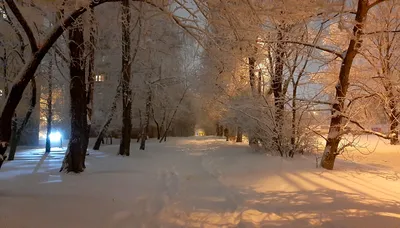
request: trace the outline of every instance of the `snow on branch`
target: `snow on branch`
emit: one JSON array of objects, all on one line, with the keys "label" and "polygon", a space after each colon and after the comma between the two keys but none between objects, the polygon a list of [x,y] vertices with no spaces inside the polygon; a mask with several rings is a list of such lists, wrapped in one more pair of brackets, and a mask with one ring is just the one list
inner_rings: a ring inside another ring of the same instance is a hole
[{"label": "snow on branch", "polygon": [[[348,117],[343,115],[343,117],[347,119],[352,123],[354,124],[362,130],[360,130],[355,131],[358,133],[362,133],[371,134],[377,136],[381,138],[387,139],[391,139],[392,137],[389,135],[388,135],[378,132],[370,130],[369,130],[364,127],[357,121],[353,120]],[[343,133],[345,134],[352,131],[351,130],[349,130],[345,132]]]},{"label": "snow on branch", "polygon": [[35,53],[38,49],[38,47],[36,39],[31,28],[28,24],[25,18],[22,14],[18,7],[15,3],[14,0],[5,0],[10,9],[13,13],[21,25],[24,31],[27,36],[31,47],[32,53]]},{"label": "snow on branch", "polygon": [[[325,47],[314,44],[306,43],[307,42],[296,41],[292,41],[286,40],[281,42],[292,44],[296,44],[305,46],[315,48],[320,50],[334,55],[341,59],[345,58],[344,57],[343,53],[341,53],[332,49]],[[274,43],[274,41],[262,41],[265,43]]]}]

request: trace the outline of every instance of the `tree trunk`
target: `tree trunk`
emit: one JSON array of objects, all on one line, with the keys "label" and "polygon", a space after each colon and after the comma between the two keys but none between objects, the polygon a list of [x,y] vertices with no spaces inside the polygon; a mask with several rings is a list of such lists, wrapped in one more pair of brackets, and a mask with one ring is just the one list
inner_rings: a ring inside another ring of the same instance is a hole
[{"label": "tree trunk", "polygon": [[256,91],[255,76],[256,78],[255,74],[256,60],[254,57],[250,57],[248,58],[249,64],[249,77],[250,85],[253,96],[255,96]]},{"label": "tree trunk", "polygon": [[165,131],[164,130],[164,126],[166,118],[166,109],[164,108],[163,116],[161,124],[159,130],[157,134],[158,134],[157,139],[158,140],[162,139],[161,138],[161,132]]},{"label": "tree trunk", "polygon": [[11,142],[9,154],[7,159],[10,161],[14,160],[15,154],[16,153],[17,137],[18,123],[18,119],[16,113],[12,121],[12,131],[11,138],[10,142]]},{"label": "tree trunk", "polygon": [[278,41],[276,51],[275,70],[274,75],[272,79],[272,87],[274,96],[275,116],[275,123],[273,140],[277,149],[282,157],[284,153],[282,146],[282,135],[283,125],[284,105],[283,82],[283,77],[284,59],[285,55],[283,39],[283,35],[280,26],[278,29]]},{"label": "tree trunk", "polygon": [[154,121],[156,125],[157,131],[157,139],[159,140],[161,138],[160,127],[159,123],[155,120]]},{"label": "tree trunk", "polygon": [[117,87],[117,92],[114,98],[109,114],[98,135],[96,141],[94,145],[93,150],[99,150],[100,148],[101,143],[103,140],[105,135],[112,120],[117,107],[117,102],[119,98],[120,94],[120,89],[121,85],[119,84]]},{"label": "tree trunk", "polygon": [[[255,74],[256,60],[254,57],[250,57],[248,58],[249,66],[249,78],[251,90],[253,97],[256,97],[256,95]],[[258,141],[255,135],[257,135],[254,133],[258,130],[257,129],[253,129],[253,130],[249,132],[249,145],[255,145],[259,142]]]},{"label": "tree trunk", "polygon": [[179,101],[179,102],[176,107],[170,121],[169,122],[165,131],[162,138],[161,138],[159,142],[161,143],[163,139],[165,142],[166,140],[167,133],[171,125],[174,120],[175,116],[180,105],[184,98],[188,88],[185,88],[185,89]]},{"label": "tree trunk", "polygon": [[87,96],[86,94],[87,100],[87,119],[88,125],[86,133],[84,149],[87,151],[89,141],[93,111],[93,104],[95,73],[94,69],[95,55],[95,19],[94,8],[89,9],[89,21],[90,27],[89,42],[88,46],[89,52],[88,76],[88,83]]},{"label": "tree trunk", "polygon": [[122,59],[122,78],[123,76],[122,85],[123,116],[122,119],[122,136],[119,149],[119,155],[123,155],[130,156],[131,127],[131,120],[132,98],[130,85],[131,73],[131,53],[130,30],[130,26],[131,16],[129,6],[129,0],[123,0],[122,3]]},{"label": "tree trunk", "polygon": [[291,151],[288,155],[293,158],[296,147],[297,129],[296,119],[297,117],[297,105],[296,101],[297,97],[297,84],[298,84],[297,82],[294,86],[293,84],[293,92],[292,97],[293,95],[292,102],[292,113],[291,126],[292,130],[291,139]]},{"label": "tree trunk", "polygon": [[236,142],[242,142],[242,131],[241,127],[238,127],[237,130]]},{"label": "tree trunk", "polygon": [[336,86],[335,101],[332,107],[332,114],[328,136],[326,144],[323,155],[321,159],[321,167],[329,170],[333,169],[336,156],[339,154],[338,148],[341,137],[341,128],[343,116],[345,100],[349,84],[349,77],[353,61],[359,50],[362,44],[361,36],[365,23],[369,8],[368,4],[369,0],[359,0],[355,19],[356,23],[353,29],[353,37],[351,40],[343,58],[339,74],[339,80]]},{"label": "tree trunk", "polygon": [[225,128],[224,131],[224,135],[226,139],[226,141],[229,141],[229,132],[228,128]]},{"label": "tree trunk", "polygon": [[161,137],[161,130],[158,124],[157,125],[157,139],[158,141]]},{"label": "tree trunk", "polygon": [[70,86],[71,108],[71,133],[69,145],[61,170],[65,170],[68,172],[72,172],[79,173],[84,171],[85,165],[85,157],[86,153],[85,148],[85,143],[87,127],[86,91],[84,60],[84,27],[82,18],[78,18],[75,22],[73,27],[69,29],[69,46],[71,63],[70,61],[70,78],[71,82]]},{"label": "tree trunk", "polygon": [[390,117],[389,115],[390,123],[390,144],[392,145],[396,145],[399,143],[399,139],[398,128],[399,122],[398,117],[399,119],[399,114],[396,106],[397,106],[395,99],[395,98],[392,92],[390,92],[388,96],[389,101]]},{"label": "tree trunk", "polygon": [[48,83],[48,88],[47,107],[47,116],[46,118],[47,124],[46,141],[45,152],[48,153],[51,151],[51,146],[50,135],[52,127],[52,114],[53,116],[52,107],[52,57],[49,63]]},{"label": "tree trunk", "polygon": [[152,92],[150,88],[148,90],[148,95],[146,101],[146,111],[144,125],[142,129],[141,140],[140,146],[140,150],[145,150],[145,144],[148,134],[150,118],[151,111],[152,97]]},{"label": "tree trunk", "polygon": [[137,138],[137,142],[139,142],[141,138],[141,135],[143,130],[143,126],[142,117],[141,111],[142,110],[138,109],[139,119],[139,127],[140,131]]},{"label": "tree trunk", "polygon": [[257,89],[258,95],[261,96],[262,94],[262,70],[260,69],[258,73],[258,80],[257,87],[258,85]]},{"label": "tree trunk", "polygon": [[157,134],[157,139],[159,140],[161,136],[160,133],[160,126],[155,116],[155,113],[153,107],[151,107],[151,111],[154,122],[156,124]]},{"label": "tree trunk", "polygon": [[13,132],[13,139],[10,148],[9,156],[8,159],[9,161],[14,160],[15,155],[17,147],[18,144],[22,133],[28,122],[36,106],[37,95],[37,91],[36,80],[33,78],[31,81],[31,85],[32,93],[31,97],[30,106],[20,127],[18,129],[17,126],[17,121],[15,118],[14,121],[13,121],[15,125],[13,128],[15,129],[15,132]]},{"label": "tree trunk", "polygon": [[7,63],[7,56],[8,58],[7,50],[5,45],[1,40],[0,42],[0,46],[4,47],[3,48],[3,57],[0,57],[0,60],[2,60],[3,74],[4,83],[3,81],[4,90],[3,97],[7,97],[8,93],[8,80]]}]

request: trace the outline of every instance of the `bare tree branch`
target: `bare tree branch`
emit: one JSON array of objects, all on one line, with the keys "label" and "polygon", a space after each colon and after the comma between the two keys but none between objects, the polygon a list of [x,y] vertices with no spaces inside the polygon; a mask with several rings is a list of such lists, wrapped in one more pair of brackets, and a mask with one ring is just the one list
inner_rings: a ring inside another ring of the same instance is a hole
[{"label": "bare tree branch", "polygon": [[21,25],[27,36],[30,44],[32,53],[33,53],[37,52],[39,48],[38,47],[36,39],[31,28],[28,24],[25,18],[20,11],[18,7],[13,0],[5,0],[11,10]]}]

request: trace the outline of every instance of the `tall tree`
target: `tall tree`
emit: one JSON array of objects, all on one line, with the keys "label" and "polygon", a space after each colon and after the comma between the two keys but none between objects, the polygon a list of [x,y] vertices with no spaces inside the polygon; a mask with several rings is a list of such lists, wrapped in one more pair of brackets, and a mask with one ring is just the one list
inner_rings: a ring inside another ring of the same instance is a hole
[{"label": "tall tree", "polygon": [[94,90],[95,72],[94,66],[95,60],[95,13],[94,8],[90,8],[89,13],[89,26],[90,30],[89,35],[88,51],[89,56],[88,69],[88,85],[86,98],[87,106],[87,117],[88,125],[86,133],[86,138],[84,147],[86,151],[89,143],[89,139],[92,121],[93,113]]},{"label": "tall tree", "polygon": [[85,62],[84,57],[84,29],[83,20],[80,16],[74,23],[72,27],[68,30],[70,58],[70,78],[71,116],[71,133],[69,145],[65,157],[61,170],[78,173],[83,172],[85,167],[85,163],[86,149],[85,145],[87,128],[87,117],[86,94]]},{"label": "tall tree", "polygon": [[130,156],[130,146],[132,126],[131,120],[132,112],[132,102],[131,79],[131,44],[130,37],[131,13],[129,7],[129,0],[122,0],[122,13],[121,17],[122,29],[122,77],[122,106],[123,110],[122,123],[122,137],[120,143],[119,151],[118,155],[123,155]]},{"label": "tall tree", "polygon": [[53,78],[52,73],[53,75],[52,59],[50,59],[48,73],[48,85],[47,104],[47,113],[46,120],[47,124],[46,139],[45,152],[48,153],[50,152],[51,148],[51,143],[50,136],[52,128],[53,110],[52,104],[53,100],[53,95],[52,97],[53,89]]},{"label": "tall tree", "polygon": [[335,88],[335,99],[332,106],[330,126],[325,148],[321,160],[321,167],[329,170],[333,169],[336,157],[339,153],[338,149],[341,138],[342,123],[344,116],[345,101],[349,85],[350,74],[353,62],[361,47],[362,43],[362,35],[365,25],[368,13],[371,8],[383,1],[379,0],[372,2],[369,0],[358,0],[357,9],[355,19],[355,24],[353,28],[353,35],[344,54],[338,78],[338,81]]},{"label": "tall tree", "polygon": [[144,126],[142,127],[141,140],[140,146],[140,150],[145,150],[145,143],[148,136],[149,127],[151,111],[152,101],[152,92],[150,86],[150,84],[148,90],[147,94],[146,103],[145,107],[146,107],[145,117]]}]

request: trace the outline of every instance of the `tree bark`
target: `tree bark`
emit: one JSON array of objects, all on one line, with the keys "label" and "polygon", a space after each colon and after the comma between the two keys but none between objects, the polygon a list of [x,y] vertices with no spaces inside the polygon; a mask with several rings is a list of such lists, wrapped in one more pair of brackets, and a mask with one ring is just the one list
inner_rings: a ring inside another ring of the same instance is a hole
[{"label": "tree bark", "polygon": [[71,62],[70,63],[70,78],[71,82],[70,86],[71,108],[71,135],[69,145],[61,170],[65,170],[68,172],[72,172],[79,173],[84,171],[85,165],[85,156],[86,154],[85,145],[87,126],[86,92],[84,51],[84,27],[82,18],[78,18],[73,27],[69,29],[69,46]]},{"label": "tree bark", "polygon": [[[248,58],[249,66],[249,78],[251,90],[253,97],[256,97],[256,95],[255,74],[256,60],[254,57],[250,57]],[[257,131],[256,129],[250,132],[249,133],[249,145],[256,145],[258,142],[257,137],[256,139],[255,132],[253,131]]]},{"label": "tree bark", "polygon": [[145,150],[145,143],[147,139],[149,127],[150,118],[152,101],[152,92],[150,88],[148,90],[148,95],[146,101],[146,111],[144,125],[142,129],[141,140],[140,146],[140,150]]},{"label": "tree bark", "polygon": [[166,109],[164,106],[163,116],[162,121],[160,127],[160,138],[158,138],[158,141],[161,137],[161,132],[163,132],[164,128],[164,126],[166,118]]},{"label": "tree bark", "polygon": [[122,0],[122,21],[121,19],[122,26],[122,75],[123,79],[122,84],[122,102],[123,107],[122,128],[122,137],[120,142],[119,153],[117,154],[121,155],[130,156],[131,127],[132,129],[131,119],[132,97],[130,85],[131,75],[131,53],[130,30],[130,26],[131,16],[129,6],[129,0]]},{"label": "tree bark", "polygon": [[284,61],[285,53],[283,40],[284,38],[280,27],[279,25],[278,32],[278,36],[277,40],[278,40],[276,51],[275,70],[274,75],[272,79],[272,88],[274,96],[275,116],[275,125],[274,132],[275,134],[273,138],[274,144],[282,157],[284,153],[282,146],[282,133],[283,125],[284,105],[283,82],[283,77]]},{"label": "tree bark", "polygon": [[160,127],[160,126],[157,120],[156,121],[155,113],[153,108],[151,108],[152,112],[153,119],[155,124],[156,124],[157,132],[157,139],[159,140],[161,138]]},{"label": "tree bark", "polygon": [[139,142],[141,138],[141,135],[143,130],[143,126],[142,117],[141,111],[142,110],[138,109],[139,119],[139,127],[140,131],[137,138],[137,142]]},{"label": "tree bark", "polygon": [[0,40],[0,43],[3,47],[3,57],[0,58],[2,60],[3,72],[4,86],[4,90],[3,97],[7,97],[8,93],[8,84],[7,61],[7,51],[3,43]]},{"label": "tree bark", "polygon": [[255,96],[256,90],[255,75],[256,59],[254,57],[250,57],[248,58],[249,64],[249,77],[250,85],[253,96]]},{"label": "tree bark", "polygon": [[388,96],[389,102],[389,106],[390,112],[389,116],[390,124],[390,144],[393,145],[397,145],[399,142],[399,135],[398,130],[399,122],[398,117],[399,119],[399,114],[396,106],[397,106],[393,92],[390,91]]},{"label": "tree bark", "polygon": [[16,153],[17,137],[18,123],[18,119],[16,113],[12,121],[12,128],[11,141],[10,151],[7,159],[10,161],[14,160],[15,154]]},{"label": "tree bark", "polygon": [[343,58],[339,74],[339,80],[336,86],[335,101],[332,107],[330,127],[326,144],[323,155],[321,159],[321,167],[329,170],[333,170],[336,156],[339,154],[338,148],[341,137],[341,131],[345,100],[347,94],[349,83],[349,77],[354,58],[355,58],[362,44],[361,36],[365,23],[369,8],[368,0],[359,0],[355,19],[356,23],[353,29],[353,37],[351,40]]},{"label": "tree bark", "polygon": [[52,107],[52,57],[49,63],[48,83],[48,88],[47,107],[47,118],[46,116],[47,126],[46,139],[45,152],[48,153],[51,151],[51,144],[50,137],[52,126],[52,114],[53,116]]},{"label": "tree bark", "polygon": [[89,9],[89,21],[90,27],[89,42],[88,46],[89,52],[88,77],[88,83],[87,96],[86,94],[87,100],[87,120],[88,124],[86,134],[84,147],[86,152],[88,147],[90,134],[92,118],[93,114],[93,109],[94,89],[95,73],[94,69],[95,57],[95,19],[94,8]]},{"label": "tree bark", "polygon": [[297,105],[296,101],[297,97],[297,90],[298,80],[296,84],[293,85],[292,104],[292,113],[291,126],[292,130],[291,139],[291,147],[292,145],[291,151],[288,155],[293,158],[296,147],[297,131],[297,126],[296,122],[297,116]]}]

